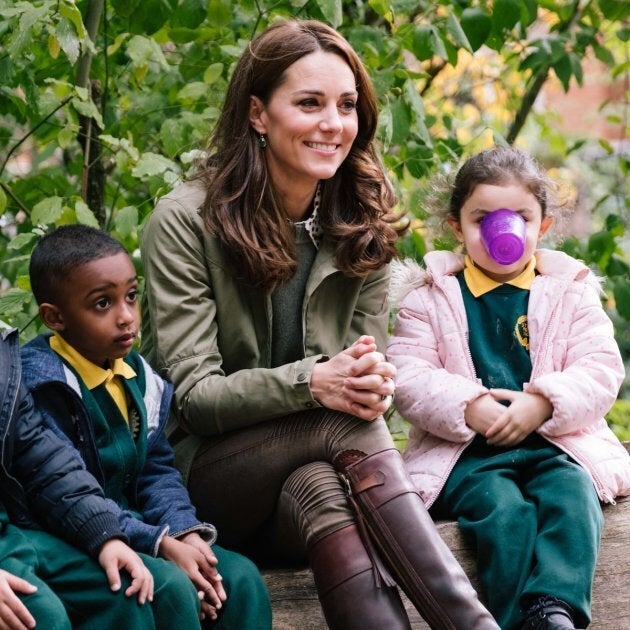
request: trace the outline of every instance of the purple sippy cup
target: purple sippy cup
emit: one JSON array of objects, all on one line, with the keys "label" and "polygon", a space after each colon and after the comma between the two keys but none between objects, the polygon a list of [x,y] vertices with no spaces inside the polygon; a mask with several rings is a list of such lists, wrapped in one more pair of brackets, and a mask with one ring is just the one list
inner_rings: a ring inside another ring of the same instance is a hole
[{"label": "purple sippy cup", "polygon": [[488,253],[498,264],[509,265],[517,261],[522,255],[524,251],[526,238],[526,223],[520,214],[508,209],[502,208],[491,212],[484,216],[480,224],[481,232],[481,242]]}]

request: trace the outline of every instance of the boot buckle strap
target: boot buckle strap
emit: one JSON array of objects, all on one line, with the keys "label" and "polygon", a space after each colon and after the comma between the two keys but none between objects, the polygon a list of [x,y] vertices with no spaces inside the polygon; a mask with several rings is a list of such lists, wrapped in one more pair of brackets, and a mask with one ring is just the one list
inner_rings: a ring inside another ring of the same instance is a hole
[{"label": "boot buckle strap", "polygon": [[377,472],[372,473],[365,478],[361,480],[357,480],[354,485],[354,492],[358,494],[365,491],[375,487],[384,485],[385,481],[385,474],[380,471],[375,471]]}]

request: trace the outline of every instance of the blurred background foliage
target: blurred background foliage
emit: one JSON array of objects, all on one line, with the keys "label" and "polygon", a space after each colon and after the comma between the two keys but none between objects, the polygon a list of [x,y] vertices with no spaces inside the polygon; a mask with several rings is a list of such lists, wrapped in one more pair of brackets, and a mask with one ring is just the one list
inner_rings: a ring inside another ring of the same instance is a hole
[{"label": "blurred background foliage", "polygon": [[[295,0],[0,0],[0,322],[19,327],[25,341],[41,328],[30,292],[27,270],[29,254],[38,237],[56,225],[79,222],[103,227],[126,244],[142,274],[137,235],[157,199],[191,170],[216,120],[233,64],[252,37],[272,21],[291,16],[320,19],[339,29],[355,47],[373,79],[381,105],[378,140],[383,159],[399,194],[400,210],[412,218],[410,233],[400,242],[401,254],[421,260],[427,249],[455,247],[454,241],[432,228],[424,202],[435,174],[452,172],[461,158],[494,144],[516,144],[532,152],[559,182],[576,196],[576,215],[558,223],[557,240],[547,243],[582,259],[606,279],[604,305],[615,324],[617,338],[627,364],[630,360],[630,322],[628,85],[630,64],[630,4],[624,0]],[[630,440],[630,385],[626,382],[608,419],[620,437]],[[394,413],[390,420],[392,431],[404,440],[406,428]]]}]

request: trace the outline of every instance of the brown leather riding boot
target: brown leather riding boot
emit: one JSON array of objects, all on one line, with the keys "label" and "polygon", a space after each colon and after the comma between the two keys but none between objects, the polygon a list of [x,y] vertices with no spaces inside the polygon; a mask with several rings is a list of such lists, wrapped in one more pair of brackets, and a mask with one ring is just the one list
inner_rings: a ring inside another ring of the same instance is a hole
[{"label": "brown leather riding boot", "polygon": [[356,525],[351,524],[326,536],[313,545],[309,557],[320,601],[328,627],[334,630],[410,630],[409,620],[397,590],[395,586],[387,586],[380,576],[369,555],[360,536]]},{"label": "brown leather riding boot", "polygon": [[430,626],[438,630],[498,630],[499,626],[478,599],[477,595],[463,570],[439,534],[407,472],[399,452],[392,448],[368,456],[360,451],[344,451],[335,460],[334,464],[346,486],[350,500],[357,512],[357,518],[363,520],[370,535],[397,582]]}]

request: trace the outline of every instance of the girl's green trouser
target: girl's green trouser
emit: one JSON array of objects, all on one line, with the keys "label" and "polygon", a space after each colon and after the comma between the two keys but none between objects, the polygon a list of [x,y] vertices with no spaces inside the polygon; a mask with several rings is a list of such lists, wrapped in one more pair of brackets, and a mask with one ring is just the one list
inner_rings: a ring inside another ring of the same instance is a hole
[{"label": "girl's green trouser", "polygon": [[[105,573],[98,563],[83,552],[46,532],[20,529],[8,523],[0,535],[0,567],[34,584],[39,589],[32,595],[19,595],[40,627],[50,630],[112,628],[180,630],[199,628],[199,602],[196,590],[190,579],[170,561],[139,554],[154,577],[154,601],[140,606],[135,596],[127,597],[123,594],[129,583],[128,575],[122,571],[122,588],[117,592],[111,592]],[[213,628],[246,630],[271,627],[271,611],[267,592],[257,569],[249,560],[239,554],[213,546],[228,598],[217,622],[208,625]]]},{"label": "girl's green trouser", "polygon": [[501,627],[510,630],[521,627],[527,606],[540,595],[548,595],[561,599],[575,609],[577,626],[584,627],[589,624],[591,589],[603,523],[602,511],[592,482],[588,474],[566,454],[535,433],[516,447],[504,448],[487,445],[483,438],[477,437],[457,462],[431,512],[434,518],[455,518],[465,534],[471,536],[476,546],[478,574],[489,609]]}]

